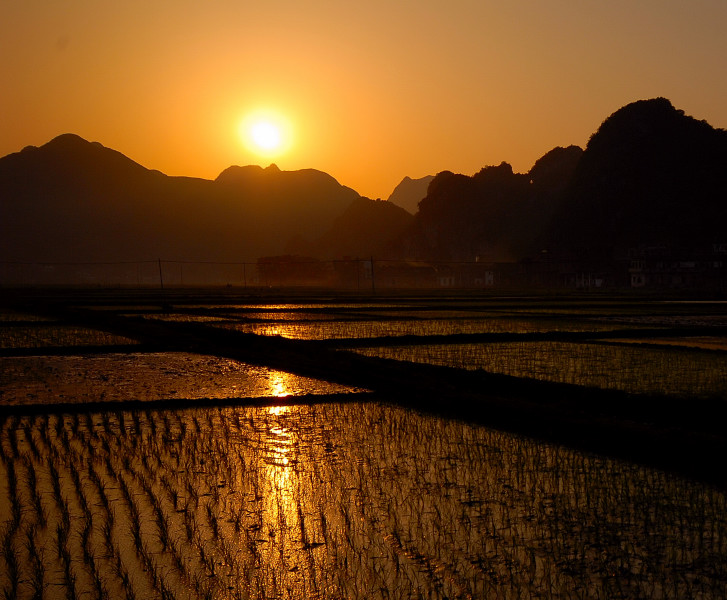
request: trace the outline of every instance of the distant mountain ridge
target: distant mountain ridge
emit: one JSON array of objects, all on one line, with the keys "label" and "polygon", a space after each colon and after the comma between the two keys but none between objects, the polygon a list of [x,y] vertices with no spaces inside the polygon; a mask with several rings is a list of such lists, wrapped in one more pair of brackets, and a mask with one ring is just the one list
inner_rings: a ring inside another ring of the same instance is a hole
[{"label": "distant mountain ridge", "polygon": [[598,251],[607,256],[625,256],[628,248],[642,245],[693,248],[727,240],[727,132],[684,114],[663,97],[631,103],[609,116],[592,136],[568,186],[553,229],[550,234],[550,244],[571,253]]},{"label": "distant mountain ridge", "polygon": [[367,198],[360,198],[355,200],[334,222],[327,232],[312,243],[303,243],[299,241],[289,246],[288,250],[293,253],[309,255],[325,259],[350,258],[387,257],[391,255],[390,246],[393,240],[397,240],[403,235],[414,219],[412,215],[404,209],[391,202],[379,200],[372,201]]},{"label": "distant mountain ridge", "polygon": [[485,260],[506,261],[540,257],[544,252],[567,259],[582,259],[587,256],[604,260],[624,259],[631,249],[654,245],[686,256],[706,251],[714,243],[727,243],[727,133],[686,115],[663,97],[630,103],[609,116],[592,136],[585,151],[575,146],[554,149],[538,160],[527,174],[515,174],[508,163],[484,168],[472,177],[442,171],[430,184],[405,243],[401,245],[403,252],[432,260]]},{"label": "distant mountain ridge", "polygon": [[29,147],[0,159],[0,261],[133,261],[155,259],[202,261],[251,261],[263,256],[297,253],[319,258],[362,257],[470,261],[519,261],[543,256],[623,258],[631,247],[654,245],[694,250],[713,243],[727,244],[727,133],[686,115],[662,97],[630,103],[609,116],[591,137],[585,150],[575,146],[554,148],[539,159],[527,173],[516,173],[507,162],[485,167],[471,177],[446,171],[419,179],[404,178],[386,202],[370,200],[318,170],[281,171],[277,166],[232,166],[213,180],[168,176],[137,163],[118,152],[72,134],[60,135],[41,147]]},{"label": "distant mountain ridge", "polygon": [[427,194],[427,190],[430,183],[434,178],[433,174],[416,179],[413,179],[407,176],[397,185],[388,199],[388,201],[407,210],[409,213],[414,214],[418,211],[418,204]]},{"label": "distant mountain ridge", "polygon": [[548,231],[574,169],[583,152],[578,146],[555,148],[540,159],[528,174],[516,174],[509,163],[485,167],[471,177],[446,171],[440,173],[429,183],[427,196],[421,200],[414,222],[400,247],[400,253],[427,260],[486,261],[511,261],[518,260],[534,252],[544,232]]},{"label": "distant mountain ridge", "polygon": [[5,260],[70,261],[118,260],[139,260],[157,256],[194,260],[252,260],[260,255],[280,253],[293,236],[312,240],[322,235],[353,201],[362,198],[353,190],[340,185],[330,175],[311,169],[287,172],[274,167],[229,167],[214,181],[183,177],[170,177],[142,166],[120,153],[72,134],[63,134],[39,148],[29,147],[0,159],[0,250]]}]

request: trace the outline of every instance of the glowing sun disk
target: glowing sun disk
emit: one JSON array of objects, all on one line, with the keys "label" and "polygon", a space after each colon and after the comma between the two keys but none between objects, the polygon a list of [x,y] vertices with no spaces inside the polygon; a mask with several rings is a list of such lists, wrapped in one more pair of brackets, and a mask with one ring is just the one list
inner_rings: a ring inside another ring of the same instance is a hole
[{"label": "glowing sun disk", "polygon": [[248,114],[241,122],[239,132],[242,141],[249,151],[259,156],[269,158],[284,154],[290,149],[292,142],[292,128],[287,118],[272,110],[260,110]]},{"label": "glowing sun disk", "polygon": [[278,147],[281,142],[281,134],[279,129],[272,123],[261,121],[253,125],[250,132],[253,140],[258,146],[267,150],[272,150]]}]

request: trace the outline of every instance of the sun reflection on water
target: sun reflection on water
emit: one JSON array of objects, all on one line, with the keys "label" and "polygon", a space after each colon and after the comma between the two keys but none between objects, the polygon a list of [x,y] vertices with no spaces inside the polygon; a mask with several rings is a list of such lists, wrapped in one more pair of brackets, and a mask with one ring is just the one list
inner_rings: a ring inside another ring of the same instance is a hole
[{"label": "sun reflection on water", "polygon": [[[261,549],[262,558],[268,565],[274,565],[278,572],[285,573],[289,579],[286,584],[294,588],[300,583],[295,581],[305,570],[306,566],[301,540],[305,539],[305,526],[301,521],[301,513],[304,500],[301,490],[300,472],[303,467],[301,462],[299,432],[295,425],[298,408],[286,406],[269,406],[266,411],[264,437],[265,448],[263,478],[263,511],[269,524],[268,538],[276,543]],[[284,376],[281,381],[275,382],[284,386]]]},{"label": "sun reflection on water", "polygon": [[293,442],[292,435],[289,429],[276,426],[270,428],[268,433],[269,457],[269,463],[278,466],[287,466],[290,462],[289,455],[291,450],[291,446]]},{"label": "sun reflection on water", "polygon": [[[270,395],[280,398],[286,397],[294,394],[295,392],[293,384],[294,377],[288,373],[280,371],[271,371],[269,379],[269,391]],[[276,408],[286,408],[284,407],[273,407]],[[283,414],[281,413],[271,413],[274,414]]]}]

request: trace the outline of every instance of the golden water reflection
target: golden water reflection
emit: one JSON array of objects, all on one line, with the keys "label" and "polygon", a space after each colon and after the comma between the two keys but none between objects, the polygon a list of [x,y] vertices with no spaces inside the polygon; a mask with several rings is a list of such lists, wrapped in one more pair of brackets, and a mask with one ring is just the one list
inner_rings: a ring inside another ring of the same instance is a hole
[{"label": "golden water reflection", "polygon": [[[336,404],[280,406],[240,410],[249,435],[244,452],[251,457],[243,474],[259,486],[259,503],[241,505],[255,529],[239,549],[254,548],[250,561],[260,567],[248,572],[250,562],[241,562],[241,572],[250,573],[249,597],[287,598],[376,598],[517,597],[543,589],[552,597],[629,597],[611,593],[616,570],[619,584],[635,596],[649,597],[662,580],[682,593],[690,586],[720,586],[727,562],[720,559],[714,566],[716,578],[693,566],[722,548],[727,537],[724,494],[634,465],[592,457],[558,447],[539,444],[474,425],[426,417],[383,405]],[[655,563],[646,569],[642,556],[649,556]],[[653,507],[647,514],[640,507]]]},{"label": "golden water reflection", "polygon": [[[240,598],[354,600],[540,597],[544,598],[727,597],[727,496],[724,491],[636,465],[589,455],[455,420],[442,419],[378,403],[330,403],[296,405],[203,407],[178,411],[134,410],[93,414],[14,416],[0,420],[0,493],[0,546],[21,565],[17,580],[41,564],[44,581],[72,592],[55,552],[37,553],[34,560],[24,542],[31,537],[41,548],[57,545],[58,527],[40,527],[40,519],[63,524],[63,502],[33,502],[29,477],[47,484],[56,476],[73,487],[75,463],[89,465],[83,481],[100,480],[84,489],[95,508],[91,544],[80,544],[87,519],[72,519],[68,525],[70,560],[83,565],[84,551],[107,570],[108,597]],[[75,596],[97,595],[90,574],[80,570]],[[112,574],[113,560],[123,573],[140,567],[139,554],[150,567],[127,581]],[[13,590],[10,569],[0,569],[0,589]],[[106,512],[99,503],[106,493],[115,510]],[[97,544],[96,524],[111,540]],[[128,534],[136,529],[139,550],[135,552]],[[36,456],[34,446],[53,449]]]},{"label": "golden water reflection", "polygon": [[271,543],[261,545],[261,562],[280,573],[284,573],[287,585],[292,588],[305,589],[310,576],[310,571],[306,551],[308,543],[306,516],[310,509],[310,491],[305,491],[305,475],[310,457],[301,452],[301,447],[303,431],[297,426],[300,419],[299,407],[270,406],[264,419],[264,463],[261,480],[263,492],[263,509],[266,537]]},{"label": "golden water reflection", "polygon": [[269,378],[269,387],[270,395],[280,398],[292,395],[295,393],[294,384],[293,385],[294,378],[291,374],[281,371],[271,371]]}]

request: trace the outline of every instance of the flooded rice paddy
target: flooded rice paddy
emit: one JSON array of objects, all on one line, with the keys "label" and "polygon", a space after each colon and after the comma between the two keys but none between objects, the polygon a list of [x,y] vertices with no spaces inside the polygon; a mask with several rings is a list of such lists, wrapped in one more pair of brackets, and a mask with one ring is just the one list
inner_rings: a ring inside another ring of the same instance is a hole
[{"label": "flooded rice paddy", "polygon": [[652,598],[723,597],[727,592],[727,510],[724,493],[659,472],[544,444],[478,426],[375,403],[191,409],[180,411],[131,411],[5,418],[0,429],[0,544],[3,568],[0,583],[7,597],[194,598]]},{"label": "flooded rice paddy", "polygon": [[[721,303],[692,304],[631,301],[443,298],[363,301],[262,302],[187,300],[79,301],[68,313],[16,308],[0,310],[0,589],[6,598],[304,599],[373,598],[722,598],[727,596],[727,495],[724,489],[663,471],[493,429],[473,420],[440,416],[428,402],[426,413],[417,409],[416,391],[401,399],[404,408],[384,390],[346,383],[340,372],[322,363],[311,376],[309,367],[323,349],[348,358],[357,370],[373,368],[366,357],[394,359],[375,368],[412,363],[557,382],[683,399],[688,412],[690,399],[706,396],[717,402],[727,402],[727,306]],[[452,384],[438,401],[443,406],[457,401]],[[278,349],[289,362],[281,368]]]},{"label": "flooded rice paddy", "polygon": [[0,337],[0,348],[31,348],[81,346],[105,346],[135,344],[135,340],[125,337],[85,327],[76,327],[57,324],[42,326],[16,326],[6,329]]},{"label": "flooded rice paddy", "polygon": [[638,346],[634,343],[580,343],[551,341],[466,344],[432,344],[424,346],[390,346],[355,350],[363,355],[496,373],[520,378],[535,379],[582,386],[625,391],[631,393],[702,397],[720,396],[727,399],[727,355],[724,351],[716,352],[703,351],[705,342],[692,339],[692,347],[673,348],[674,340],[649,347]]},{"label": "flooded rice paddy", "polygon": [[29,356],[4,358],[0,379],[0,402],[17,405],[34,404],[50,404],[60,401],[70,403],[145,401],[184,399],[276,398],[288,396],[356,393],[362,390],[229,359],[182,352],[105,354],[87,356]]},{"label": "flooded rice paddy", "polygon": [[305,340],[350,339],[374,338],[396,336],[442,336],[463,334],[514,333],[541,333],[553,331],[610,331],[624,328],[622,326],[597,323],[557,322],[534,319],[488,318],[469,319],[455,318],[423,318],[419,317],[405,320],[390,318],[386,320],[349,320],[337,321],[320,319],[310,319],[291,322],[282,319],[271,322],[261,322],[227,323],[218,326],[246,333],[271,336],[276,335],[287,338]]}]

